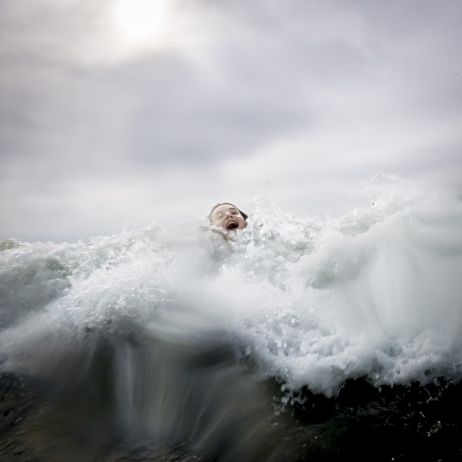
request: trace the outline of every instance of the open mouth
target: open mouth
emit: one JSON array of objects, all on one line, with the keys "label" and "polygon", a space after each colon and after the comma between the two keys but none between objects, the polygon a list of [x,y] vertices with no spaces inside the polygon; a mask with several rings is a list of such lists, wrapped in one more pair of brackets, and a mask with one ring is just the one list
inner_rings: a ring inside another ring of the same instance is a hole
[{"label": "open mouth", "polygon": [[238,228],[238,223],[233,221],[229,222],[226,226],[226,229],[229,230],[235,229]]}]

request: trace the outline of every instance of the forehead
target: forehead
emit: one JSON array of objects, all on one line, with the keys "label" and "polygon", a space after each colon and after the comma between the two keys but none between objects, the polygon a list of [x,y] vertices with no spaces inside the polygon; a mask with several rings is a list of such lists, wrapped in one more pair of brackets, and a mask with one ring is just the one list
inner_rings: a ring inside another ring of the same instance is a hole
[{"label": "forehead", "polygon": [[230,204],[222,204],[214,209],[212,215],[219,214],[217,213],[224,212],[230,210],[236,210],[237,212],[237,208],[234,206]]}]

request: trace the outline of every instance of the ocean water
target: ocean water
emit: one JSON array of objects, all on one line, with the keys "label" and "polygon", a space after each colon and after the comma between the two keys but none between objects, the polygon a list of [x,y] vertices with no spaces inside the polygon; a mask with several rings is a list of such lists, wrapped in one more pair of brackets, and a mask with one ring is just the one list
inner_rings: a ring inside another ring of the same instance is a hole
[{"label": "ocean water", "polygon": [[[91,460],[114,440],[140,440],[207,448],[205,460],[268,460],[285,457],[266,444],[275,410],[289,406],[302,389],[334,399],[348,381],[362,378],[376,388],[415,383],[430,384],[440,377],[458,383],[462,373],[462,200],[440,191],[424,191],[399,179],[386,177],[364,185],[364,204],[339,216],[293,216],[261,197],[253,200],[247,227],[226,240],[201,221],[194,230],[172,230],[156,225],[75,242],[25,242],[14,239],[2,241],[0,255],[0,347],[2,372],[32,378],[60,412],[68,416],[70,435],[87,435],[87,451],[74,460]],[[58,460],[78,444],[56,427],[41,439],[59,441],[48,460]],[[261,389],[268,379],[277,384],[277,397]],[[88,428],[89,415],[100,436],[92,441],[95,432]]]}]

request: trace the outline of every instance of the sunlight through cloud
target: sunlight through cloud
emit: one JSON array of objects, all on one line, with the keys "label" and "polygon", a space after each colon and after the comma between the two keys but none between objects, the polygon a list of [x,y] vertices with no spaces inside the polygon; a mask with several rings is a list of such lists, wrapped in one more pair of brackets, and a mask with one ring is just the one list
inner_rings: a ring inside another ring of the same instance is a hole
[{"label": "sunlight through cloud", "polygon": [[157,47],[169,42],[169,31],[172,20],[172,2],[165,0],[118,0],[115,4],[113,12],[113,17],[115,26],[120,37],[129,44],[135,47]]}]

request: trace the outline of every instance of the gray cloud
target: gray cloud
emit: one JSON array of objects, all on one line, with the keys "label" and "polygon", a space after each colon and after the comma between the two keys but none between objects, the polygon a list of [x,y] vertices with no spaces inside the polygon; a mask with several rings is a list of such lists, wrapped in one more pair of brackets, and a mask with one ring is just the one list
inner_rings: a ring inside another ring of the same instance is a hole
[{"label": "gray cloud", "polygon": [[[458,1],[367,2],[263,1],[199,1],[189,4],[193,32],[201,39],[175,47],[118,55],[104,15],[112,2],[39,0],[21,2],[3,1],[0,23],[0,141],[2,168],[0,172],[1,205],[9,219],[0,234],[63,238],[112,230],[127,216],[140,223],[155,207],[161,221],[200,207],[215,195],[229,195],[245,201],[251,195],[264,193],[300,211],[304,205],[296,189],[331,191],[320,200],[320,207],[331,207],[361,180],[383,169],[417,178],[436,175],[460,186],[454,166],[460,166],[460,109],[462,101],[462,70],[458,61],[462,7]],[[79,229],[66,218],[80,216],[83,224]],[[229,176],[226,168],[240,169],[243,175]],[[103,206],[106,211],[104,218],[96,211]]]}]

